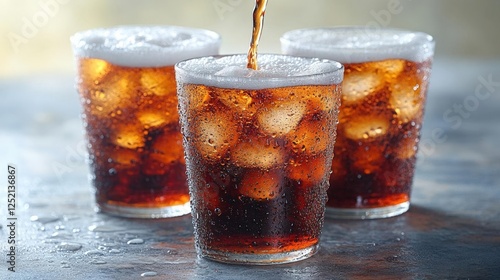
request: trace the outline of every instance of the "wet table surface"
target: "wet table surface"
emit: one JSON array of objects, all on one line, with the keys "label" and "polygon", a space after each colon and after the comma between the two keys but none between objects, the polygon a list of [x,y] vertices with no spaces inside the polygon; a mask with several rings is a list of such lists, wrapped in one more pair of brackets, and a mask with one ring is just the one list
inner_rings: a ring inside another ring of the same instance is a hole
[{"label": "wet table surface", "polygon": [[[47,75],[0,80],[0,177],[2,189],[0,193],[0,279],[308,279],[500,279],[500,61],[467,61],[437,60],[434,67],[412,196],[412,207],[406,214],[392,218],[376,220],[352,221],[326,219],[319,252],[311,258],[297,263],[271,266],[242,266],[221,264],[196,258],[190,216],[161,220],[120,219],[93,212],[93,199],[87,179],[88,169],[84,159],[84,146],[78,99],[73,87],[72,75]],[[15,272],[8,271],[10,223],[7,207],[7,166],[10,162],[16,166],[17,178],[15,220],[16,232]]]}]

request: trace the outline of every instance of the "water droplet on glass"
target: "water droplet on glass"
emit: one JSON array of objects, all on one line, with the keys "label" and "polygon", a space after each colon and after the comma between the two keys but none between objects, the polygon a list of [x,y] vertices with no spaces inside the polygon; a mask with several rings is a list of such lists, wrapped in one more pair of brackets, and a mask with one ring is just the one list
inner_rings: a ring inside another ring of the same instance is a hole
[{"label": "water droplet on glass", "polygon": [[219,208],[215,208],[214,211],[217,216],[220,216],[222,213],[221,209]]}]

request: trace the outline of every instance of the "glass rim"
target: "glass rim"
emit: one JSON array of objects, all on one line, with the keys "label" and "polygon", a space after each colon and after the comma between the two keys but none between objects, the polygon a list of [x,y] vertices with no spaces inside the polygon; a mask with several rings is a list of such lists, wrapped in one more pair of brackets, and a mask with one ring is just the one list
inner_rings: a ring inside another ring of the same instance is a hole
[{"label": "glass rim", "polygon": [[[117,25],[115,26],[95,28],[80,31],[75,33],[70,36],[70,41],[73,53],[76,57],[101,59],[109,62],[113,64],[128,67],[154,67],[171,66],[180,61],[195,57],[201,56],[218,54],[221,43],[221,35],[211,30],[184,26],[170,25]],[[171,40],[180,33],[188,34],[193,36],[177,42],[190,42],[182,44],[178,43],[163,42],[160,40]],[[139,36],[150,37],[151,42],[146,43],[139,41],[134,41]],[[139,35],[138,32],[145,32]],[[130,32],[132,30],[137,32]]]},{"label": "glass rim", "polygon": [[196,84],[200,84],[222,88],[233,88],[253,90],[304,85],[325,85],[340,84],[343,79],[344,66],[340,62],[328,59],[272,53],[258,53],[258,60],[273,58],[306,61],[313,65],[313,63],[321,63],[328,64],[329,68],[324,71],[297,75],[279,76],[281,77],[260,75],[252,76],[239,76],[217,75],[216,71],[207,72],[197,71],[201,68],[194,65],[205,67],[205,63],[201,62],[217,63],[221,66],[220,70],[231,65],[222,64],[220,59],[238,59],[239,65],[232,65],[242,69],[247,70],[246,63],[248,54],[238,53],[236,54],[227,54],[193,58],[179,62],[175,64],[175,70],[177,82]]},{"label": "glass rim", "polygon": [[[286,53],[327,58],[339,61],[343,63],[362,62],[376,58],[386,59],[395,58],[403,58],[407,57],[411,60],[423,61],[430,58],[434,55],[435,42],[434,37],[424,32],[414,31],[407,29],[387,27],[378,28],[363,26],[332,26],[328,27],[305,28],[290,30],[282,34],[280,40],[282,51]],[[379,41],[378,44],[363,44],[357,45],[353,42],[346,45],[345,38],[353,39],[358,38],[364,36],[369,39],[376,40],[375,36],[383,37],[385,41]],[[323,39],[313,40],[311,37],[323,35]],[[333,41],[338,40],[338,44]],[[407,36],[403,39],[401,36]]]}]

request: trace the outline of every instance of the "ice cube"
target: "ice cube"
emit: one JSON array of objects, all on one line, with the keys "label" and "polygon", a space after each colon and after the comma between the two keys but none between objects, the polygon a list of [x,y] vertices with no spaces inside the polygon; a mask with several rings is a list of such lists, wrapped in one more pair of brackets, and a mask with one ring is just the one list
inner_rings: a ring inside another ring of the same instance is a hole
[{"label": "ice cube", "polygon": [[379,142],[372,143],[366,143],[357,147],[352,151],[351,158],[352,166],[365,174],[370,174],[380,169],[384,161],[385,157],[385,151],[386,147]]},{"label": "ice cube", "polygon": [[401,59],[389,59],[391,60],[378,61],[373,63],[377,69],[385,73],[386,78],[393,79],[394,79],[404,70],[405,64],[405,60]]},{"label": "ice cube", "polygon": [[395,83],[391,85],[391,96],[389,101],[391,106],[395,111],[398,118],[402,123],[406,123],[410,121],[415,119],[418,115],[422,113],[422,106],[424,101],[424,97],[421,93],[421,89],[419,83],[416,81],[411,79],[409,80],[402,80]]},{"label": "ice cube", "polygon": [[116,70],[112,73],[108,74],[102,81],[92,87],[88,93],[89,102],[88,106],[90,106],[92,114],[101,117],[112,116],[112,113],[120,109],[132,107],[137,103],[139,86],[137,74],[132,71],[122,70],[123,71]]},{"label": "ice cube", "polygon": [[116,124],[112,129],[111,134],[111,142],[116,145],[125,148],[130,149],[134,149],[142,147],[145,145],[145,139],[143,129],[141,125],[132,122],[130,123],[120,123]]},{"label": "ice cube", "polygon": [[231,149],[231,159],[234,164],[241,167],[248,167],[259,168],[264,170],[281,164],[285,161],[284,151],[282,147],[272,144],[273,140],[265,139],[251,138],[246,141],[238,143],[235,147]]},{"label": "ice cube", "polygon": [[304,100],[308,104],[308,108],[313,111],[321,110],[324,111],[329,111],[333,109],[340,104],[341,86],[332,85],[326,86],[301,86],[295,87],[289,91],[300,100]]},{"label": "ice cube", "polygon": [[137,164],[141,161],[141,158],[140,153],[135,150],[118,147],[116,149],[111,151],[108,160],[108,162],[112,164],[116,163],[123,166],[133,166]]},{"label": "ice cube", "polygon": [[[188,110],[196,110],[202,106],[202,105],[207,104],[210,100],[210,92],[211,92],[210,88],[202,85],[184,84],[180,90],[180,96],[184,96],[186,101],[184,101],[188,103]],[[184,102],[183,100],[178,102]]]},{"label": "ice cube", "polygon": [[217,97],[222,103],[238,113],[240,113],[246,116],[252,116],[256,111],[257,107],[253,102],[252,98],[247,91],[242,90],[238,89],[219,89],[217,92]]},{"label": "ice cube", "polygon": [[216,160],[223,156],[230,147],[235,144],[238,139],[238,134],[235,122],[230,119],[227,115],[220,111],[212,112],[207,110],[199,113],[196,117],[196,119],[192,125],[194,126],[194,135],[193,139],[198,150],[204,157],[210,160]]},{"label": "ice cube", "polygon": [[172,169],[171,164],[185,164],[182,143],[182,136],[179,131],[175,130],[170,131],[167,131],[153,138],[149,148],[149,152],[145,154],[144,163],[142,166],[142,171],[148,175],[162,175]]},{"label": "ice cube", "polygon": [[278,171],[249,170],[244,176],[238,188],[239,192],[243,195],[260,201],[262,200],[273,199],[280,195],[280,190],[284,184]]},{"label": "ice cube", "polygon": [[295,129],[300,121],[303,117],[306,110],[306,106],[304,102],[287,100],[288,101],[276,101],[267,106],[261,108],[257,113],[257,118],[260,128],[266,133],[273,136],[279,136],[284,135]]},{"label": "ice cube", "polygon": [[343,100],[347,103],[357,102],[361,100],[367,96],[381,89],[384,85],[384,80],[382,75],[374,71],[359,72],[357,71],[352,71],[350,72],[346,72],[344,78],[342,86],[342,92]]},{"label": "ice cube", "polygon": [[287,167],[287,173],[289,178],[297,181],[303,186],[312,186],[316,185],[329,177],[329,170],[326,169],[327,163],[325,156],[319,156],[311,159],[297,159],[291,160]]},{"label": "ice cube", "polygon": [[182,134],[176,130],[172,130],[159,135],[152,140],[149,157],[155,160],[163,163],[167,165],[177,161],[184,163],[184,155],[182,143]]},{"label": "ice cube", "polygon": [[146,68],[141,71],[140,82],[144,92],[160,96],[176,96],[176,88],[175,73],[172,68],[164,68]]},{"label": "ice cube", "polygon": [[179,122],[179,116],[176,108],[175,107],[166,109],[161,110],[149,109],[140,110],[136,115],[138,119],[141,123],[146,129],[153,128],[159,128],[168,124],[175,123]]},{"label": "ice cube", "polygon": [[400,142],[396,144],[395,151],[396,157],[400,159],[409,159],[413,157],[416,154],[417,150],[417,145],[419,140],[416,134],[412,135],[409,135],[403,138]]},{"label": "ice cube", "polygon": [[81,78],[80,82],[83,87],[87,88],[91,88],[97,84],[112,70],[112,66],[104,60],[98,59],[84,58],[80,60],[78,65],[79,69],[79,77]]},{"label": "ice cube", "polygon": [[298,127],[287,135],[288,142],[292,145],[292,149],[296,152],[299,153],[316,154],[325,150],[329,144],[333,144],[333,132],[330,128],[326,114],[320,115],[310,119],[304,119],[298,126]]},{"label": "ice cube", "polygon": [[386,116],[378,115],[372,114],[374,115],[360,115],[351,117],[344,125],[344,133],[347,138],[355,140],[361,140],[363,139],[368,140],[373,139],[386,134],[388,130],[390,125],[390,121]]}]

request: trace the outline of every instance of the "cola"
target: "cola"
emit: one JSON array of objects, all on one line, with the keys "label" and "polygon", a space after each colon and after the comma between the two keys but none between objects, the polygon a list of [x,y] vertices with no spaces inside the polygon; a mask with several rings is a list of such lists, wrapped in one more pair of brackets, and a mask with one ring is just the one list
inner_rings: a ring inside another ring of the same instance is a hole
[{"label": "cola", "polygon": [[220,40],[218,35],[210,31],[172,26],[151,26],[147,27],[121,26],[104,29],[96,29],[78,33],[72,37],[73,48],[76,56],[78,77],[77,86],[83,109],[83,118],[89,150],[89,160],[92,184],[95,190],[96,203],[99,209],[107,213],[129,217],[151,218],[172,217],[190,213],[189,197],[184,156],[177,109],[177,100],[174,64],[181,60],[200,55],[217,54]]},{"label": "cola", "polygon": [[374,29],[363,27],[338,27],[334,28],[301,29],[287,32],[281,38],[283,52],[287,54],[335,59],[344,64],[345,68],[337,138],[328,193],[327,215],[331,217],[360,219],[389,217],[405,213],[409,208],[411,189],[415,168],[416,158],[433,55],[434,42],[431,36],[424,33],[395,29]]},{"label": "cola", "polygon": [[325,60],[299,58],[279,55],[261,54],[259,58],[259,70],[246,68],[246,55],[210,57],[185,61],[176,65],[181,122],[186,158],[197,249],[201,256],[224,262],[263,264],[289,262],[309,257],[317,251],[323,220],[341,91],[342,67],[339,63]]}]

